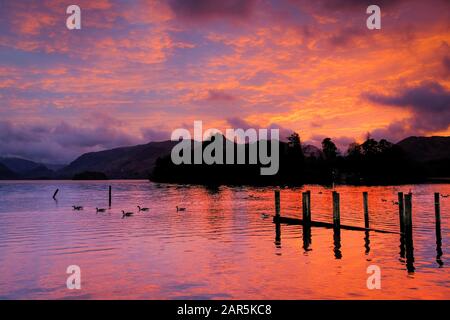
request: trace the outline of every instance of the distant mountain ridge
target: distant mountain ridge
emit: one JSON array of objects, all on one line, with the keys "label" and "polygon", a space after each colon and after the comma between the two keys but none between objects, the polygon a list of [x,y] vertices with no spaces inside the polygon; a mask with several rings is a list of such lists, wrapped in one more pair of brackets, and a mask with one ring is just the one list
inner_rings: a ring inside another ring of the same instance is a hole
[{"label": "distant mountain ridge", "polygon": [[411,136],[397,143],[407,154],[412,160],[420,162],[435,161],[439,160],[450,159],[450,137],[439,136],[425,137],[421,137]]},{"label": "distant mountain ridge", "polygon": [[57,171],[57,175],[62,178],[70,179],[75,175],[84,172],[99,172],[104,173],[109,179],[147,179],[152,170],[158,157],[166,155],[170,153],[173,146],[179,142],[169,141],[151,142],[147,144],[125,147],[121,147],[102,151],[83,154],[63,169]]},{"label": "distant mountain ridge", "polygon": [[[173,147],[179,141],[162,141],[133,146],[122,147],[96,152],[85,153],[63,168],[59,165],[48,165],[24,159],[0,157],[0,179],[71,179],[76,175],[85,172],[103,173],[108,179],[147,179],[155,166],[157,159],[169,155]],[[450,160],[450,137],[409,137],[396,144],[414,161],[424,163],[433,162],[439,172],[443,172],[440,168]],[[320,158],[324,155],[319,148],[311,145],[304,145],[302,149],[306,157]]]},{"label": "distant mountain ridge", "polygon": [[[13,179],[50,179],[55,177],[55,170],[50,169],[49,167],[54,168],[61,168],[61,165],[50,165],[39,163],[33,161],[15,157],[0,157],[0,164],[7,169],[13,173]],[[11,177],[12,175],[4,170],[0,173],[0,179],[12,179]]]}]

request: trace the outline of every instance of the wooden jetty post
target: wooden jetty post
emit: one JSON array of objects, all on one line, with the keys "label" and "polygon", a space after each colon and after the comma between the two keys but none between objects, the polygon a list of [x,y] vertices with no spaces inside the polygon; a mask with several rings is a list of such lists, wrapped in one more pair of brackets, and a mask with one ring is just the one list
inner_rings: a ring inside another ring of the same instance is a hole
[{"label": "wooden jetty post", "polygon": [[59,191],[59,189],[55,189],[57,190],[55,191],[52,198],[55,200],[56,200],[56,197]]},{"label": "wooden jetty post", "polygon": [[409,273],[413,273],[415,271],[414,262],[414,255],[413,238],[412,215],[412,195],[413,194],[409,193],[404,196],[404,224],[406,257],[406,266]]},{"label": "wooden jetty post", "polygon": [[340,227],[340,197],[338,192],[334,191],[333,191],[332,195],[333,201],[333,222],[334,228],[339,229]]},{"label": "wooden jetty post", "polygon": [[363,200],[364,214],[365,228],[369,229],[369,218],[368,201],[368,192],[363,192]]},{"label": "wooden jetty post", "polygon": [[276,221],[279,221],[280,215],[280,190],[275,190],[275,215]]},{"label": "wooden jetty post", "polygon": [[111,207],[112,201],[112,188],[110,184],[109,189],[109,207]]},{"label": "wooden jetty post", "polygon": [[435,193],[434,195],[435,209],[435,213],[436,225],[439,224],[439,226],[441,221],[440,214],[440,195],[439,193]]},{"label": "wooden jetty post", "polygon": [[310,197],[311,193],[310,191],[307,191],[302,193],[302,201],[303,217],[303,221],[306,225],[310,225],[311,223],[311,201]]},{"label": "wooden jetty post", "polygon": [[411,193],[404,195],[404,228],[406,235],[407,242],[410,237],[412,240],[412,195]]},{"label": "wooden jetty post", "polygon": [[399,192],[398,195],[398,202],[399,212],[399,216],[400,232],[403,233],[404,231],[404,197],[403,192]]},{"label": "wooden jetty post", "polygon": [[440,196],[439,192],[434,194],[435,204],[435,219],[436,219],[435,223],[436,245],[436,261],[441,268],[443,266],[443,262],[441,258],[443,254],[442,247],[442,239],[441,228],[440,207]]}]

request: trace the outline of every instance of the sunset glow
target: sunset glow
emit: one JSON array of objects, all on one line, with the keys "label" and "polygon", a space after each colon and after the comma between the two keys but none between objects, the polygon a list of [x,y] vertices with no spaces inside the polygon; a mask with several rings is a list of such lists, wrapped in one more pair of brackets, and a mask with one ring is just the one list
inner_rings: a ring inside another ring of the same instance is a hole
[{"label": "sunset glow", "polygon": [[366,1],[302,1],[298,0],[200,1],[185,0],[123,1],[79,1],[82,12],[82,29],[70,31],[65,26],[67,1],[0,1],[0,153],[42,161],[69,162],[84,152],[140,143],[169,139],[171,131],[179,127],[191,128],[194,120],[202,120],[205,125],[221,129],[240,126],[279,127],[283,132],[297,131],[304,142],[318,144],[326,136],[332,137],[342,149],[355,140],[361,141],[368,132],[377,138],[384,137],[396,142],[410,135],[450,135],[450,6],[448,1],[378,1],[382,14],[382,30],[367,30],[366,25]]}]

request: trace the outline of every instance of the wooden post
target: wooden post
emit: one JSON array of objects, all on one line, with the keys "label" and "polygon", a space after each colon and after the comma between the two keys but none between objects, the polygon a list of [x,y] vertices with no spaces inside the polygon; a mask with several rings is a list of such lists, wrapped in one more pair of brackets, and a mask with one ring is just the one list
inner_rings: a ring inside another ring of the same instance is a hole
[{"label": "wooden post", "polygon": [[412,239],[412,195],[411,193],[404,195],[404,224],[405,232],[407,236],[406,238],[408,242],[409,237],[410,238]]},{"label": "wooden post", "polygon": [[303,218],[303,222],[308,225],[311,223],[311,217],[310,198],[310,191],[307,191],[302,193],[302,204]]},{"label": "wooden post", "polygon": [[280,190],[275,190],[275,218],[278,219],[280,218]]},{"label": "wooden post", "polygon": [[365,228],[369,229],[369,218],[368,201],[368,192],[363,192],[363,200],[364,214]]},{"label": "wooden post", "polygon": [[442,247],[441,223],[440,214],[440,195],[439,193],[435,193],[434,197],[435,201],[435,216],[436,220],[435,223],[436,245],[436,261],[441,268],[443,266],[443,262],[441,258],[443,254]]},{"label": "wooden post", "polygon": [[400,232],[402,233],[404,233],[404,197],[403,192],[399,192],[398,195],[399,216]]},{"label": "wooden post", "polygon": [[333,192],[332,194],[333,198],[333,220],[334,228],[339,229],[340,227],[340,197],[338,192],[334,191]]},{"label": "wooden post", "polygon": [[112,201],[112,188],[110,184],[109,189],[109,207],[111,207]]},{"label": "wooden post", "polygon": [[435,193],[434,195],[435,207],[435,214],[436,224],[439,224],[439,226],[441,221],[440,214],[440,195],[439,193]]},{"label": "wooden post", "polygon": [[53,195],[53,199],[56,200],[56,195],[58,194],[59,190],[60,189],[56,189],[56,190]]}]

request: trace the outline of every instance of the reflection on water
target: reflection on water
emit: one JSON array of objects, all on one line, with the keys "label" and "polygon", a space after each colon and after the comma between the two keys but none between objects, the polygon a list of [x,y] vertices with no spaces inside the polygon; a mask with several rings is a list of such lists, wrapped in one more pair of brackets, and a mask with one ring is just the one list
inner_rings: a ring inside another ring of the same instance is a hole
[{"label": "reflection on water", "polygon": [[[450,279],[447,268],[450,199],[441,199],[439,220],[435,215],[433,192],[450,193],[450,185],[418,185],[391,187],[361,187],[337,186],[341,201],[341,224],[364,226],[362,191],[367,191],[371,227],[396,232],[400,230],[397,192],[411,190],[413,194],[413,235],[409,239],[397,233],[390,234],[274,224],[267,216],[274,214],[273,188],[184,186],[149,183],[145,181],[79,182],[71,181],[4,182],[0,186],[0,298],[47,298],[98,299],[102,298],[173,299],[248,299],[313,299],[450,298]],[[301,193],[311,189],[312,220],[332,222],[332,190],[317,186],[281,190],[281,215],[302,218]],[[82,271],[82,290],[66,290],[67,265],[79,265]],[[381,267],[382,290],[368,290],[366,269],[371,263]],[[112,208],[108,208],[108,184],[112,185]],[[122,219],[121,210],[135,212],[134,216]],[[149,212],[138,212],[137,205],[150,208]],[[81,212],[72,210],[73,205],[83,205]],[[95,207],[107,208],[106,212],[96,213]],[[57,188],[59,192],[55,202],[51,197]],[[184,207],[185,211],[177,212],[175,206]]]}]

